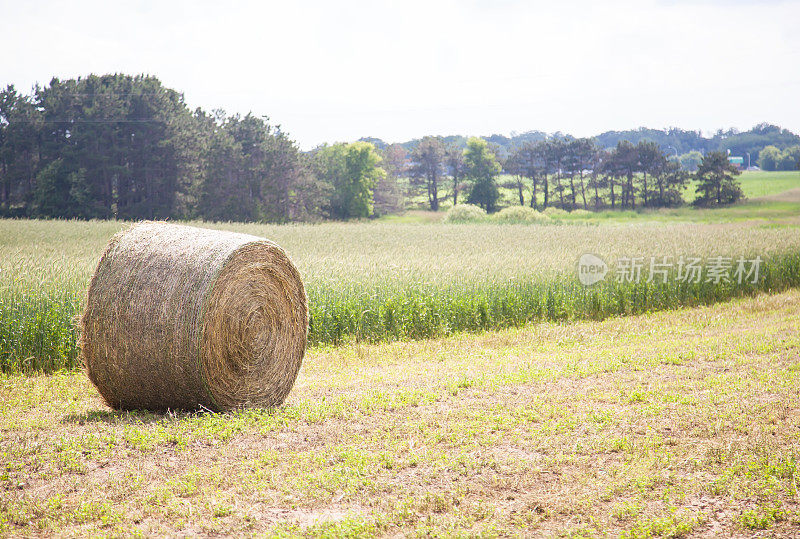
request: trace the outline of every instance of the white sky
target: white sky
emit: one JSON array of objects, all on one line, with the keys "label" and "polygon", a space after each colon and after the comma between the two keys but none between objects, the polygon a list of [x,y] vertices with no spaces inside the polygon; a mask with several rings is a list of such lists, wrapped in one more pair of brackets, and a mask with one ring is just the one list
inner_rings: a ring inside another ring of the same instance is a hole
[{"label": "white sky", "polygon": [[0,61],[0,82],[27,91],[36,82],[112,72],[155,74],[167,86],[183,92],[189,106],[269,116],[306,149],[321,143],[375,136],[391,142],[432,134],[484,135],[537,130],[587,136],[611,129],[680,127],[708,131],[730,127],[746,129],[763,120],[800,132],[800,1],[715,0],[544,2],[505,0],[452,0],[261,2],[166,1],[84,2],[0,0],[0,32],[5,46]]}]

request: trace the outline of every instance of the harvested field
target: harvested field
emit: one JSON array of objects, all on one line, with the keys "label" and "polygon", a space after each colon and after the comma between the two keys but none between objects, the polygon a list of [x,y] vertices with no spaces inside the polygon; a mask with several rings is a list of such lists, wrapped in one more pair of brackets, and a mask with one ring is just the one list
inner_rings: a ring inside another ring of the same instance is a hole
[{"label": "harvested field", "polygon": [[157,535],[282,533],[291,535],[500,534],[666,536],[751,536],[761,530],[780,537],[800,534],[797,475],[800,446],[800,292],[796,290],[705,307],[591,322],[549,323],[497,332],[458,335],[444,339],[311,349],[286,405],[278,410],[199,415],[116,412],[108,410],[81,372],[41,376],[4,375],[0,384],[0,444],[2,448],[0,530],[9,535],[63,534]]}]

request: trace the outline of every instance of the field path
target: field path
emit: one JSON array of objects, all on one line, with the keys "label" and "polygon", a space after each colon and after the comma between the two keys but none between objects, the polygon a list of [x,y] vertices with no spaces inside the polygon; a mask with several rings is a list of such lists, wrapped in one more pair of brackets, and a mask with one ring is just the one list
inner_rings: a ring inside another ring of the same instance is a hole
[{"label": "field path", "polygon": [[754,198],[753,201],[774,202],[781,202],[800,203],[800,188],[794,188],[781,193]]}]

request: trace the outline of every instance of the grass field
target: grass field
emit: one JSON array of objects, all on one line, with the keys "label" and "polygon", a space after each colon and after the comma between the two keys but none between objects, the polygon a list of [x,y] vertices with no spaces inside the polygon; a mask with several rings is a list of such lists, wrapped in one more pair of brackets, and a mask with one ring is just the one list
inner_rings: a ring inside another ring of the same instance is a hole
[{"label": "grass field", "polygon": [[650,537],[659,536],[796,536],[800,531],[800,510],[797,487],[800,452],[800,292],[796,290],[711,306],[594,322],[546,323],[492,333],[462,334],[443,339],[313,349],[309,353],[286,407],[221,415],[118,413],[108,411],[81,372],[41,376],[5,375],[0,376],[0,535],[130,536],[243,535],[373,536],[378,535],[533,535]]},{"label": "grass field", "polygon": [[750,199],[779,194],[794,189],[800,189],[800,171],[782,171],[778,172],[752,171],[747,171],[742,173],[739,177],[745,196]]}]

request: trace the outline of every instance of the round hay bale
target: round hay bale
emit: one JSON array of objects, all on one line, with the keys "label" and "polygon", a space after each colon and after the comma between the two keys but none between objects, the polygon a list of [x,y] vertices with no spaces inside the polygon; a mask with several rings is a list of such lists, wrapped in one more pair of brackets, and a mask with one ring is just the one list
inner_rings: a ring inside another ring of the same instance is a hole
[{"label": "round hay bale", "polygon": [[272,241],[249,235],[155,222],[141,222],[111,238],[88,288],[86,307],[81,320],[81,346],[88,375],[110,407],[121,409],[172,409],[225,411],[247,406],[267,407],[282,403],[292,387],[305,352],[308,324],[307,298],[299,273],[283,250]]}]

